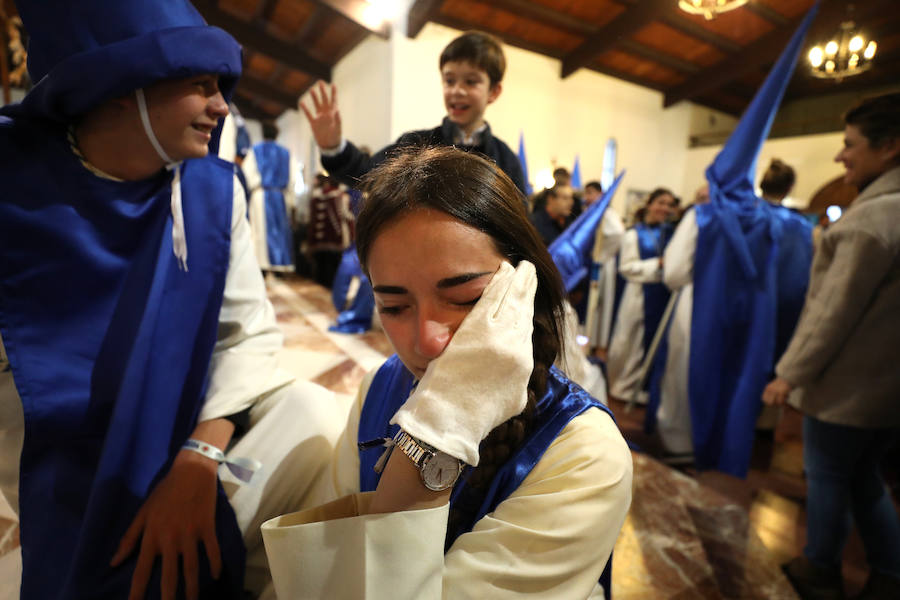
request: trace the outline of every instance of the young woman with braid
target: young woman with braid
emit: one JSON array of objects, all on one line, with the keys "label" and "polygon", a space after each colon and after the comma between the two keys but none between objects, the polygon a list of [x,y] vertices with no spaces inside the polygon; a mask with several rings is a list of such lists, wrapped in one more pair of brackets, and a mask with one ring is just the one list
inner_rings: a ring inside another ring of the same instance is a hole
[{"label": "young woman with braid", "polygon": [[400,154],[366,176],[368,196],[358,219],[357,241],[361,264],[371,279],[384,329],[397,353],[364,381],[332,468],[335,502],[266,522],[263,533],[278,596],[286,598],[573,598],[582,599],[603,593],[599,583],[631,501],[632,462],[626,444],[607,410],[554,366],[560,347],[563,295],[557,270],[527,217],[517,188],[493,162],[448,147]]}]

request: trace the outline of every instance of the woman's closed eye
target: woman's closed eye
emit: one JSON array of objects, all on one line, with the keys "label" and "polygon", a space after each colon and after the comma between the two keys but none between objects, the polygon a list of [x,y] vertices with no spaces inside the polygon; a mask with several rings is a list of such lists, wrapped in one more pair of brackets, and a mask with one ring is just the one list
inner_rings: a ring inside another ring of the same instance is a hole
[{"label": "woman's closed eye", "polygon": [[409,305],[391,305],[387,306],[383,305],[379,305],[378,310],[379,314],[389,316],[400,315]]}]

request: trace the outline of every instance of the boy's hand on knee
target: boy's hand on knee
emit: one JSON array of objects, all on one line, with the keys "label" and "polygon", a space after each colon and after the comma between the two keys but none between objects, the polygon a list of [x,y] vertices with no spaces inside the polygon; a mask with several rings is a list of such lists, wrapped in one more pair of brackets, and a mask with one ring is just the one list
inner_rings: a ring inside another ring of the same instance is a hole
[{"label": "boy's hand on knee", "polygon": [[215,525],[217,462],[196,453],[182,450],[177,456],[168,474],[159,482],[137,514],[122,539],[118,549],[111,561],[111,566],[116,566],[130,555],[140,539],[140,548],[129,594],[129,600],[143,599],[157,555],[161,560],[161,599],[175,600],[178,583],[180,557],[186,595],[189,600],[195,600],[199,597],[198,578],[198,544],[203,543],[209,561],[213,577],[218,579],[222,566]]},{"label": "boy's hand on knee", "polygon": [[303,102],[299,102],[299,107],[305,114],[310,124],[315,139],[319,147],[326,150],[338,147],[341,143],[342,135],[340,115],[337,103],[337,92],[334,84],[330,84],[330,98],[325,82],[320,81],[310,89],[310,95],[312,99],[314,112],[308,109]]}]

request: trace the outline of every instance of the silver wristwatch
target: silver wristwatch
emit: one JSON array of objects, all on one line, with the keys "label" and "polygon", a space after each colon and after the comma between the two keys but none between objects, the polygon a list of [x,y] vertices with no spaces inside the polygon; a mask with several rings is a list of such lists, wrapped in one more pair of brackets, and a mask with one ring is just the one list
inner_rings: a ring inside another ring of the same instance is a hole
[{"label": "silver wristwatch", "polygon": [[425,487],[433,491],[443,491],[454,485],[461,473],[465,465],[461,460],[434,448],[414,438],[401,429],[394,438],[394,443],[419,469],[422,481]]}]

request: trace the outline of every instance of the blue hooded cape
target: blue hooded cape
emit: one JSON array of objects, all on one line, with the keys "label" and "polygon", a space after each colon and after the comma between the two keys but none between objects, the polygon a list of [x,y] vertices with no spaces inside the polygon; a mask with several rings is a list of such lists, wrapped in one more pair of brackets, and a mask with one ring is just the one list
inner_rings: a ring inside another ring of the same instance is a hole
[{"label": "blue hooded cape", "polygon": [[[203,402],[229,260],[233,177],[231,165],[214,157],[185,161],[180,168],[186,242],[190,252],[189,272],[181,271],[172,250],[171,173],[164,171],[141,181],[117,181],[99,177],[88,171],[69,146],[66,124],[100,103],[163,79],[215,73],[227,98],[241,70],[240,48],[227,33],[207,26],[190,4],[182,0],[21,1],[16,3],[30,37],[29,70],[36,84],[22,102],[0,110],[0,159],[4,183],[0,211],[0,328],[24,411],[25,433],[20,468],[20,521],[23,565],[22,600],[126,598],[138,552],[114,570],[108,564],[126,529],[195,426]],[[221,579],[212,581],[204,551],[200,551],[201,598],[240,598],[244,565],[242,536],[220,485],[215,518],[224,567]],[[160,595],[158,563],[147,589],[148,599]]]},{"label": "blue hooded cape", "polygon": [[811,257],[811,240],[808,227],[786,209],[771,206],[755,195],[752,180],[759,151],[766,138],[802,47],[803,39],[817,11],[818,4],[809,11],[717,158],[706,172],[711,202],[696,207],[698,234],[694,268],[694,289],[688,383],[696,465],[700,468],[714,468],[743,478],[747,473],[754,437],[754,426],[761,407],[761,394],[776,362],[778,341],[790,336],[803,300]]}]

